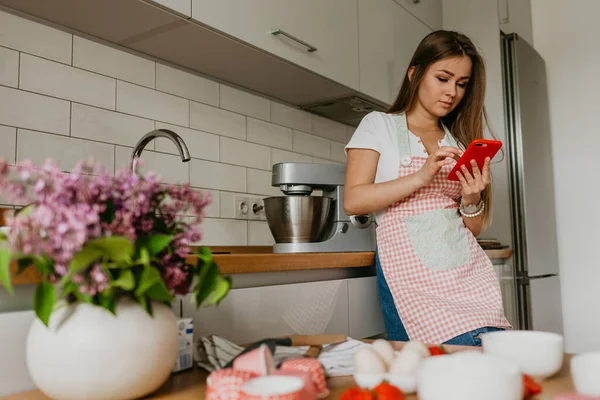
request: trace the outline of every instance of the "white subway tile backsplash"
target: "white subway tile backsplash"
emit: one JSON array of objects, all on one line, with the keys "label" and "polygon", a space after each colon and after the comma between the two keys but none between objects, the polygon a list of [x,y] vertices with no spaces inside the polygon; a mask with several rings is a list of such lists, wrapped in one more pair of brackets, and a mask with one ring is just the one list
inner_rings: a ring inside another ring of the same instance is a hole
[{"label": "white subway tile backsplash", "polygon": [[112,174],[114,170],[115,153],[113,145],[74,138],[19,129],[17,133],[17,161],[22,161],[29,158],[34,164],[42,164],[49,158],[57,162],[63,171],[71,171],[79,161],[91,158],[102,165]]},{"label": "white subway tile backsplash", "polygon": [[154,129],[154,121],[134,116],[89,106],[73,103],[71,113],[71,136],[125,146],[134,147],[142,136]]},{"label": "white subway tile backsplash", "polygon": [[[156,129],[168,129],[180,135],[188,148],[191,157],[196,158],[214,161],[219,161],[219,136],[204,132],[158,122],[156,122]],[[156,146],[156,151],[164,152],[178,155],[179,153],[173,142],[165,138],[159,138],[155,140]]]},{"label": "white subway tile backsplash", "polygon": [[215,219],[205,218],[200,226],[203,233],[203,238],[200,243],[200,244],[208,246],[214,246],[218,245],[223,246],[242,246],[247,245],[247,222],[239,220]]},{"label": "white subway tile backsplash", "polygon": [[[170,184],[178,184],[189,183],[189,162],[182,162],[180,157],[174,155],[152,152],[154,151],[145,151],[141,154],[141,158],[143,165],[138,169],[142,174],[151,171],[160,176],[163,183]],[[116,169],[119,170],[129,166],[132,152],[132,148],[116,146]]]},{"label": "white subway tile backsplash", "polygon": [[22,53],[20,60],[20,81],[19,85],[21,89],[82,103],[115,110],[115,90],[116,80],[56,62]]},{"label": "white subway tile backsplash", "polygon": [[271,232],[268,226],[267,222],[257,221],[248,221],[248,245],[259,246],[269,246],[275,244],[275,241]]},{"label": "white subway tile backsplash", "polygon": [[271,122],[298,130],[309,132],[312,128],[311,114],[301,110],[285,105],[274,102],[271,102]]},{"label": "white subway tile backsplash", "polygon": [[220,217],[228,219],[235,219],[236,217],[235,213],[236,209],[235,202],[236,197],[241,197],[246,196],[246,194],[237,192],[232,192],[220,191]]},{"label": "white subway tile backsplash", "polygon": [[246,135],[246,117],[242,115],[200,103],[192,102],[191,107],[190,127],[199,130],[239,139],[245,139]]},{"label": "white subway tile backsplash", "polygon": [[235,112],[267,121],[270,120],[270,101],[266,99],[247,92],[242,91],[225,85],[220,85],[220,107]]},{"label": "white subway tile backsplash", "polygon": [[312,163],[312,157],[307,155],[300,154],[272,148],[271,151],[271,162],[273,166],[278,163],[287,162],[291,162]]},{"label": "white subway tile backsplash", "polygon": [[340,142],[347,142],[347,135],[346,126],[335,121],[330,120],[317,115],[312,115],[312,133],[316,135]]},{"label": "white subway tile backsplash", "polygon": [[345,145],[345,144],[334,141],[331,141],[331,154],[330,159],[343,163],[347,162],[346,161],[346,156],[344,151]]},{"label": "white subway tile backsplash", "polygon": [[191,159],[191,185],[195,187],[200,187],[204,188],[221,190],[246,192],[246,169],[242,167],[201,160]]},{"label": "white subway tile backsplash", "polygon": [[272,179],[272,175],[271,171],[265,171],[247,168],[247,183],[248,187],[247,192],[253,194],[269,196],[279,196],[283,194],[278,187],[274,187],[271,185]]},{"label": "white subway tile backsplash", "polygon": [[339,162],[330,160],[328,159],[324,159],[316,157],[312,157],[312,161],[313,163],[322,164],[339,164]]},{"label": "white subway tile backsplash", "polygon": [[[81,159],[95,157],[110,171],[130,167],[132,149],[142,136],[153,129],[169,129],[180,135],[188,147],[192,160],[183,164],[174,143],[164,138],[152,141],[143,153],[141,172],[152,171],[161,176],[164,184],[190,183],[195,190],[212,194],[212,201],[205,209],[205,220],[202,226],[206,238],[199,244],[212,245],[271,245],[275,242],[264,219],[240,218],[235,215],[235,200],[240,197],[257,198],[283,195],[278,187],[271,186],[271,165],[283,162],[345,163],[343,147],[356,129],[300,110],[177,68],[171,67],[114,47],[59,31],[0,11],[0,156],[12,163],[28,157],[38,164],[49,158],[56,159],[64,170],[69,170]],[[151,0],[186,15],[190,0]],[[188,221],[192,218],[189,212],[181,217]]]},{"label": "white subway tile backsplash", "polygon": [[60,134],[68,135],[69,131],[69,127],[70,109],[69,102],[62,100],[23,91],[6,87],[0,86],[0,124]]},{"label": "white subway tile backsplash", "polygon": [[0,125],[0,158],[10,163],[10,164],[14,164],[16,160],[16,128],[13,127],[3,126]]},{"label": "white subway tile backsplash", "polygon": [[0,45],[64,63],[70,64],[72,52],[72,35],[63,31],[56,29],[10,14],[6,12],[0,11]]},{"label": "white subway tile backsplash", "polygon": [[346,126],[346,132],[347,138],[346,143],[348,143],[351,139],[354,133],[357,128],[352,126]]},{"label": "white subway tile backsplash", "polygon": [[270,155],[270,150],[268,147],[228,138],[224,137],[221,137],[220,148],[220,161],[226,163],[243,166],[267,170],[271,170]]},{"label": "white subway tile backsplash", "polygon": [[219,102],[219,84],[199,76],[176,69],[156,62],[156,89],[196,101],[202,103],[218,106]]},{"label": "white subway tile backsplash", "polygon": [[6,48],[0,46],[0,85],[2,85],[14,87],[18,87],[19,75],[19,52]]},{"label": "white subway tile backsplash", "polygon": [[211,202],[205,209],[205,217],[210,218],[220,218],[220,202],[221,192],[216,190],[204,189],[196,189],[205,194],[210,194],[211,198]]},{"label": "white subway tile backsplash", "polygon": [[99,43],[76,36],[74,36],[73,43],[73,65],[80,68],[122,80],[153,88],[155,85],[155,62],[146,59]]},{"label": "white subway tile backsplash", "polygon": [[117,111],[135,115],[142,117],[183,126],[189,126],[189,100],[174,96],[122,81],[117,81]]},{"label": "white subway tile backsplash", "polygon": [[265,145],[290,150],[292,149],[292,130],[289,128],[277,125],[252,118],[247,118],[247,141],[258,143]]},{"label": "white subway tile backsplash", "polygon": [[309,134],[294,130],[293,133],[293,150],[298,153],[310,155],[323,158],[330,158],[330,140],[324,138]]}]

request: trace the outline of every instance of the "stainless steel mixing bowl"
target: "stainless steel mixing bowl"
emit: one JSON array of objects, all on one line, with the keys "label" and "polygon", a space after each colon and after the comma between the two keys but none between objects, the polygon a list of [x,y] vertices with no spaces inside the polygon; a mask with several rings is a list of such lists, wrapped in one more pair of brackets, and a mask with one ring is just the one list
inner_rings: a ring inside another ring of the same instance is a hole
[{"label": "stainless steel mixing bowl", "polygon": [[287,196],[270,197],[264,199],[265,213],[269,227],[276,243],[303,243],[319,241],[325,230],[331,209],[332,199],[328,197],[318,196],[289,195]]}]

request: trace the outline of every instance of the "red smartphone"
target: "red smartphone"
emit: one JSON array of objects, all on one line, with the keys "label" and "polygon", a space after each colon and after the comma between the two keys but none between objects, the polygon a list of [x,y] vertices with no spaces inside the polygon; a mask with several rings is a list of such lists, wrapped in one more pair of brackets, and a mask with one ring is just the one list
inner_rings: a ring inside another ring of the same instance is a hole
[{"label": "red smartphone", "polygon": [[456,174],[456,172],[461,170],[461,166],[465,165],[471,174],[473,173],[471,164],[471,160],[475,160],[480,170],[482,170],[485,160],[488,156],[491,160],[502,147],[502,142],[494,140],[480,139],[473,140],[449,174],[447,179],[454,182],[459,180]]}]

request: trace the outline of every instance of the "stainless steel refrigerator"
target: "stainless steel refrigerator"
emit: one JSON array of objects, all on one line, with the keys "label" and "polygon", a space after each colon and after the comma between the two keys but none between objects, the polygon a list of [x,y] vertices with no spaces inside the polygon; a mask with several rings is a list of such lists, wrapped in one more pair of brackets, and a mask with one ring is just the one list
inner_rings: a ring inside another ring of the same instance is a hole
[{"label": "stainless steel refrigerator", "polygon": [[507,136],[505,146],[509,172],[513,242],[513,258],[518,325],[518,329],[531,329],[563,333],[563,326],[558,257],[552,151],[547,84],[545,62],[532,46],[516,34],[501,34],[503,57],[503,73]]}]

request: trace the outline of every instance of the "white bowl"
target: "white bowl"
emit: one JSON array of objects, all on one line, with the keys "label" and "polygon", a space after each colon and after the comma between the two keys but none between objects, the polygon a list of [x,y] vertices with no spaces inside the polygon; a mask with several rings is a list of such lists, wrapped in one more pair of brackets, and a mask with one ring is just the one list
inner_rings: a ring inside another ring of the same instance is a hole
[{"label": "white bowl", "polygon": [[573,381],[577,393],[586,396],[600,396],[600,352],[595,352],[591,353],[584,353],[574,356],[571,360],[570,364]]},{"label": "white bowl", "polygon": [[484,353],[507,359],[517,363],[522,373],[524,373],[539,381],[551,376],[558,372],[562,366],[564,354],[564,337],[556,333],[537,331],[513,330],[484,333],[481,336],[482,346]]},{"label": "white bowl", "polygon": [[418,400],[522,400],[522,376],[516,363],[476,351],[462,351],[449,355],[443,355],[425,358],[422,363],[417,373]]}]

